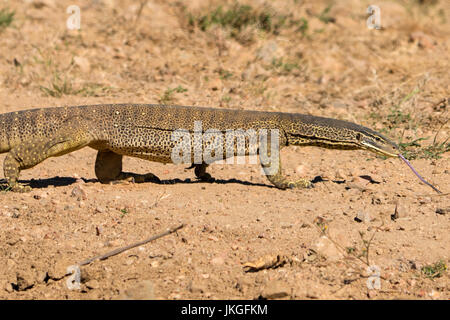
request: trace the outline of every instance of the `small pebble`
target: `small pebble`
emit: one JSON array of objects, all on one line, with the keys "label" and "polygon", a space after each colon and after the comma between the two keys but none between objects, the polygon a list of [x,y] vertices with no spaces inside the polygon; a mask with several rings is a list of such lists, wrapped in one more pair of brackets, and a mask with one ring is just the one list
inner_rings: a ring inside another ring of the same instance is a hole
[{"label": "small pebble", "polygon": [[369,213],[365,211],[359,211],[354,219],[354,220],[358,222],[362,222],[367,223],[371,221],[371,218]]},{"label": "small pebble", "polygon": [[87,288],[92,289],[98,289],[100,286],[99,282],[97,280],[93,279],[94,280],[90,280],[85,284]]}]

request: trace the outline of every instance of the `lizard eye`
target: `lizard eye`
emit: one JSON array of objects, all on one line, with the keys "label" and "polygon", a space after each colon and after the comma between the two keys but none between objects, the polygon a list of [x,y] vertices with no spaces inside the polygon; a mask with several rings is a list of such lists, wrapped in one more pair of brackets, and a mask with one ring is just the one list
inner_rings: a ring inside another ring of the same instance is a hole
[{"label": "lizard eye", "polygon": [[359,142],[362,138],[362,135],[360,133],[356,133],[356,138]]}]

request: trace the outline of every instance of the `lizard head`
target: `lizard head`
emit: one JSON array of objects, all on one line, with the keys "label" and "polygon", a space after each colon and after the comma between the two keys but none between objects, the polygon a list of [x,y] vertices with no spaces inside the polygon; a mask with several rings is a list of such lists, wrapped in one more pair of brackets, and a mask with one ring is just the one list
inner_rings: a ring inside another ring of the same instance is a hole
[{"label": "lizard head", "polygon": [[294,145],[313,145],[327,148],[340,149],[363,149],[368,150],[377,154],[389,157],[398,157],[399,153],[399,147],[389,139],[383,135],[369,128],[361,126],[351,122],[341,120],[296,114],[290,114],[290,120],[286,121],[284,127],[287,137],[287,143]]}]

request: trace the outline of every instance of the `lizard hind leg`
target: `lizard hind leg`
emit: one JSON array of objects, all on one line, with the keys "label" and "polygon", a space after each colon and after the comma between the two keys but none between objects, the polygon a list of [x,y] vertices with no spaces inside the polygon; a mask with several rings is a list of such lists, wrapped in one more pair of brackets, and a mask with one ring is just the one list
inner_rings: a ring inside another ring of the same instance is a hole
[{"label": "lizard hind leg", "polygon": [[207,163],[204,163],[200,164],[192,164],[192,166],[187,169],[190,169],[194,168],[194,172],[197,178],[202,181],[208,182],[212,182],[215,180],[210,174],[206,172],[208,165]]},{"label": "lizard hind leg", "polygon": [[100,150],[97,154],[95,165],[95,173],[98,179],[102,183],[119,183],[124,181],[140,183],[147,182],[155,182],[159,183],[160,179],[152,173],[142,174],[138,174],[126,172],[122,172],[122,160],[123,156],[112,151],[108,150]]}]

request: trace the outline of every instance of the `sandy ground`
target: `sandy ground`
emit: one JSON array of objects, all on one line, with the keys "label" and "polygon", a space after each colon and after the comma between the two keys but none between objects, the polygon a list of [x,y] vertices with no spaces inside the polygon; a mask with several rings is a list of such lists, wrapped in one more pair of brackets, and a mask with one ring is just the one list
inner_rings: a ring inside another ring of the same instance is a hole
[{"label": "sandy ground", "polygon": [[[202,29],[202,17],[218,8],[219,1],[141,1],[77,1],[81,10],[81,30],[68,30],[66,9],[73,1],[40,0],[36,1],[0,1],[0,12],[4,7],[15,12],[11,25],[0,27],[0,113],[39,107],[109,103],[161,103],[304,113],[354,121],[383,132],[397,142],[410,142],[420,138],[418,147],[408,147],[415,169],[444,192],[441,196],[419,181],[399,159],[383,159],[367,152],[292,147],[282,151],[283,164],[290,177],[302,176],[314,181],[314,189],[281,191],[270,186],[257,165],[212,165],[208,171],[217,179],[215,183],[196,182],[192,171],[182,166],[153,163],[126,157],[124,170],[142,173],[153,172],[165,183],[102,185],[94,177],[95,150],[87,149],[49,160],[21,174],[21,179],[35,187],[29,194],[0,191],[0,299],[115,299],[120,298],[193,299],[450,299],[449,271],[450,153],[435,151],[449,138],[450,70],[450,9],[448,1],[380,1],[382,30],[366,28],[368,1],[313,1],[245,1],[257,14],[269,11],[273,27],[264,29],[252,24],[238,28],[211,24]],[[81,267],[81,289],[69,290],[65,275],[67,267],[89,258],[147,238],[183,222],[186,226],[178,232],[110,258]],[[261,268],[247,273],[246,263]],[[285,16],[285,24],[275,26]]]}]

